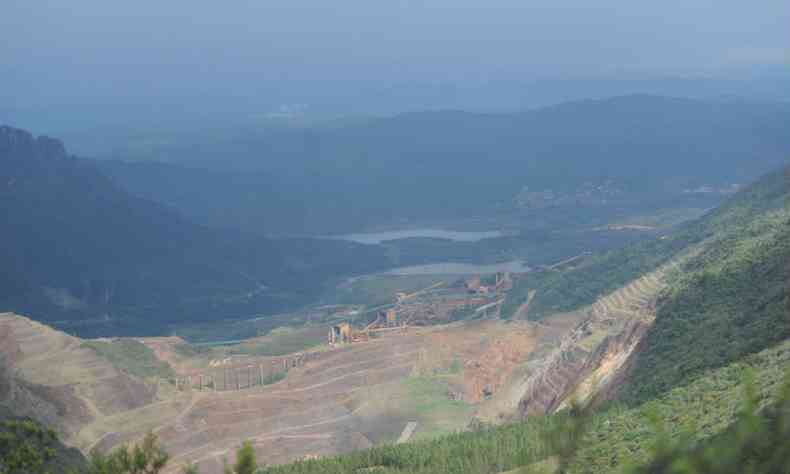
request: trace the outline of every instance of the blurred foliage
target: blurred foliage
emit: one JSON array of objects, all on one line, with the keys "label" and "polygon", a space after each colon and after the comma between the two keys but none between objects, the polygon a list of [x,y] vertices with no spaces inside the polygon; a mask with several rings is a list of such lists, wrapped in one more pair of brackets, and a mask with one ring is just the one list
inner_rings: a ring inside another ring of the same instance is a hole
[{"label": "blurred foliage", "polygon": [[117,448],[107,455],[97,453],[92,455],[87,470],[74,474],[156,474],[162,471],[169,461],[169,455],[160,445],[156,435],[149,433],[141,442],[132,447],[124,446]]},{"label": "blurred foliage", "polygon": [[662,432],[656,441],[650,461],[642,466],[630,469],[628,474],[704,474],[785,473],[790,472],[790,375],[786,380],[780,397],[776,403],[762,410],[760,408],[760,400],[752,385],[747,384],[744,407],[737,421],[727,431],[708,442],[696,444],[686,442],[687,437],[673,438]]},{"label": "blurred foliage", "polygon": [[5,420],[0,425],[0,474],[37,474],[46,472],[45,467],[56,455],[57,436],[53,430],[45,428],[31,420]]}]

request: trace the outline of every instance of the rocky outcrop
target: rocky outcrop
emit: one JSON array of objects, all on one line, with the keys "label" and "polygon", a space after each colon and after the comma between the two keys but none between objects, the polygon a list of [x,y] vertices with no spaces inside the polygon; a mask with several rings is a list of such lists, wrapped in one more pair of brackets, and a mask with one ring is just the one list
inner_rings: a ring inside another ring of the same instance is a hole
[{"label": "rocky outcrop", "polygon": [[522,416],[529,416],[550,413],[567,406],[572,399],[582,402],[598,400],[616,389],[616,385],[628,368],[629,362],[654,319],[656,304],[659,295],[665,286],[664,275],[673,265],[669,265],[637,280],[615,292],[600,299],[586,311],[586,318],[564,337],[559,346],[549,353],[534,369],[521,388],[523,395],[517,409]]},{"label": "rocky outcrop", "polygon": [[46,136],[35,137],[26,131],[6,126],[0,126],[0,178],[1,190],[5,188],[10,191],[21,184],[24,180],[39,176],[49,176],[62,171],[66,167],[74,165],[75,160],[70,159],[62,142]]},{"label": "rocky outcrop", "polygon": [[634,319],[626,322],[620,331],[607,337],[586,360],[576,379],[576,383],[566,394],[562,403],[558,406],[551,407],[552,410],[564,408],[574,399],[583,403],[590,401],[597,402],[603,399],[607,399],[616,392],[617,388],[622,381],[644,336],[652,325],[652,320]]},{"label": "rocky outcrop", "polygon": [[[584,339],[590,335],[595,321],[588,320],[575,329],[547,359],[542,366],[529,380],[519,407],[521,414],[528,416],[549,413],[566,406],[572,398],[583,403],[617,379],[617,375],[624,366],[650,326],[649,320],[635,319],[625,322],[617,329],[607,336],[591,351],[584,349]],[[601,327],[594,330],[600,331]]]},{"label": "rocky outcrop", "polygon": [[579,378],[589,353],[580,348],[577,341],[584,332],[584,328],[580,326],[562,342],[559,348],[549,355],[543,366],[533,375],[528,379],[524,395],[519,404],[519,410],[523,415],[528,416],[549,413],[560,404]]}]

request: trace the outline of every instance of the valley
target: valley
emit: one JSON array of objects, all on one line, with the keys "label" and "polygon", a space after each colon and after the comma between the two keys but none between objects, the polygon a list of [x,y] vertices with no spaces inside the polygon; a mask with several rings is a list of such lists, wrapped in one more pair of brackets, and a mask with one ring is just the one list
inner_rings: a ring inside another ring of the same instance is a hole
[{"label": "valley", "polygon": [[373,2],[364,0],[203,2],[190,0],[115,2],[97,0],[10,2],[0,9],[0,474],[790,474],[790,80],[790,2],[631,1],[495,2],[464,0]]},{"label": "valley", "polygon": [[[468,430],[476,424],[498,425],[504,422],[554,413],[565,408],[571,399],[599,402],[616,396],[633,366],[637,349],[655,321],[657,302],[679,269],[711,243],[705,239],[637,279],[579,309],[531,319],[530,306],[542,297],[533,292],[514,314],[503,313],[503,303],[513,289],[532,279],[581,271],[596,261],[589,256],[568,259],[535,272],[473,275],[383,275],[349,283],[378,287],[379,295],[367,301],[377,309],[368,312],[365,305],[328,306],[280,320],[298,325],[271,329],[263,336],[220,344],[189,344],[180,336],[82,341],[20,316],[7,314],[0,318],[5,335],[2,350],[18,382],[44,394],[39,397],[54,407],[47,422],[64,430],[64,441],[84,451],[108,451],[122,444],[138,441],[149,431],[155,433],[171,456],[169,472],[178,473],[182,465],[195,462],[204,473],[218,474],[242,441],[251,441],[263,463],[274,465],[347,453],[401,440],[421,441]],[[342,326],[351,321],[348,339],[326,341],[326,332]],[[31,403],[31,414],[39,412],[40,402]]]},{"label": "valley", "polygon": [[[243,441],[250,441],[259,459],[272,472],[348,472],[342,463],[353,463],[357,469],[379,468],[416,448],[437,456],[432,447],[468,443],[451,472],[462,472],[473,464],[479,472],[496,472],[551,461],[538,433],[577,402],[599,409],[579,454],[598,472],[608,472],[604,458],[620,466],[624,459],[646,459],[646,443],[634,442],[635,432],[645,432],[646,406],[669,411],[685,398],[684,418],[703,410],[704,429],[694,433],[697,440],[720,436],[737,415],[732,395],[738,375],[749,367],[757,373],[756,387],[766,404],[775,399],[786,360],[789,331],[787,288],[788,231],[787,178],[784,171],[772,173],[705,215],[669,231],[667,235],[603,254],[582,254],[523,272],[467,273],[382,273],[344,280],[333,291],[334,302],[276,316],[183,327],[183,334],[206,343],[191,343],[179,336],[79,339],[14,313],[0,314],[0,349],[5,380],[0,402],[57,429],[65,443],[89,454],[136,442],[152,431],[172,457],[165,472],[172,474],[195,462],[203,473],[219,474]],[[515,455],[508,450],[480,453],[487,437],[502,437],[501,447],[532,440]],[[432,464],[423,469],[393,468],[392,472],[435,472]],[[677,320],[681,317],[697,319],[693,327]],[[733,324],[740,328],[739,337],[731,339]],[[761,275],[756,286],[749,286],[756,271]]]},{"label": "valley", "polygon": [[[69,156],[59,141],[0,126],[0,154],[5,160],[0,191],[10,245],[4,251],[0,305],[0,358],[0,416],[27,417],[56,431],[62,441],[87,456],[109,452],[154,434],[171,458],[164,473],[175,474],[194,462],[204,474],[220,474],[246,441],[272,472],[349,472],[343,463],[386,472],[501,472],[534,464],[554,466],[555,455],[540,441],[554,423],[562,423],[579,404],[594,411],[595,431],[579,450],[599,472],[607,472],[600,453],[619,467],[628,459],[647,460],[648,443],[632,442],[652,406],[672,407],[674,398],[700,393],[708,379],[732,389],[732,374],[754,368],[767,407],[776,399],[789,331],[787,170],[773,171],[750,186],[703,186],[658,193],[645,205],[613,184],[581,186],[557,193],[523,188],[507,210],[491,202],[450,226],[431,225],[429,216],[420,218],[427,226],[373,226],[374,232],[268,237],[249,229],[204,226],[111,180],[94,164]],[[737,416],[722,387],[695,440],[719,437]],[[431,449],[463,442],[475,447],[452,456]],[[413,449],[421,449],[432,461],[412,467]],[[486,439],[500,439],[497,449],[484,455]],[[98,245],[82,238],[85,229],[95,229]],[[687,417],[707,405],[689,401]],[[453,222],[450,215],[433,222]]]}]

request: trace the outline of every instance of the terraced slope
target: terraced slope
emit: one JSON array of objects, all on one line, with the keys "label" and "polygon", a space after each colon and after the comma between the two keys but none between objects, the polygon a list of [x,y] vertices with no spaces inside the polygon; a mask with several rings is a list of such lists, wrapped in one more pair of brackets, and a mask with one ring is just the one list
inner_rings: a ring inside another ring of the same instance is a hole
[{"label": "terraced slope", "polygon": [[[91,349],[81,346],[83,341],[26,318],[8,313],[0,314],[0,327],[4,333],[2,352],[15,354],[12,367],[17,379],[22,382],[16,395],[11,394],[4,404],[12,406],[18,414],[41,419],[66,434],[65,442],[83,448],[89,440],[81,436],[80,430],[91,422],[117,412],[129,410],[152,403],[156,397],[156,387],[119,370]],[[27,397],[29,402],[24,403],[13,397]]]},{"label": "terraced slope", "polygon": [[[397,440],[406,426],[416,423],[411,439],[426,439],[466,428],[480,409],[498,411],[503,403],[496,397],[507,388],[511,377],[531,357],[534,349],[556,340],[566,321],[554,328],[549,320],[539,325],[527,322],[475,321],[386,333],[367,342],[280,357],[240,355],[216,361],[211,354],[176,353],[180,341],[175,337],[117,341],[101,340],[88,343],[17,315],[5,314],[0,319],[0,349],[16,372],[13,396],[3,398],[4,404],[18,404],[24,397],[30,412],[61,431],[65,441],[86,453],[92,450],[106,451],[122,443],[138,441],[147,431],[155,431],[172,457],[168,472],[178,472],[186,462],[197,462],[205,474],[221,473],[223,459],[232,455],[243,440],[252,440],[261,459],[271,465],[304,458],[338,454]],[[289,364],[286,378],[270,385],[250,384],[245,373],[246,367],[282,366],[283,360],[301,360],[301,364]],[[133,374],[168,373],[157,369],[154,373],[122,357],[136,355],[141,347],[160,360],[169,362],[176,378],[141,377]],[[230,381],[199,384],[199,374],[218,376],[229,373]],[[242,374],[238,389],[234,377]]]},{"label": "terraced slope", "polygon": [[677,269],[678,261],[674,261],[638,279],[626,286],[597,300],[591,307],[580,311],[583,321],[566,335],[559,345],[523,384],[520,411],[526,415],[536,415],[550,413],[565,406],[570,396],[583,400],[598,392],[614,380],[654,321],[656,302],[661,292],[667,288],[667,278]]},{"label": "terraced slope", "polygon": [[227,457],[245,440],[251,440],[269,462],[274,463],[310,455],[323,455],[368,447],[373,444],[363,433],[369,430],[364,420],[354,415],[362,408],[357,392],[408,377],[419,353],[421,339],[392,337],[385,343],[372,344],[335,351],[303,368],[294,369],[284,381],[263,388],[239,392],[202,393],[195,396],[191,405],[174,421],[160,428],[159,434],[173,456],[174,473],[179,463],[187,460],[199,462],[204,472],[217,472],[221,467],[223,457]]}]

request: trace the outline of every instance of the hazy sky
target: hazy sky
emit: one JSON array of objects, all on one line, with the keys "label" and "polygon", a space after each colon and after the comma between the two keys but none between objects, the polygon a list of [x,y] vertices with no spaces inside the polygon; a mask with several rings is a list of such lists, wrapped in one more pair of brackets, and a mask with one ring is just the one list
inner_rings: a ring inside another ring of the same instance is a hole
[{"label": "hazy sky", "polygon": [[630,0],[408,0],[230,0],[226,1],[178,0],[2,0],[0,7],[0,99],[7,108],[56,103],[151,100],[169,96],[197,97],[251,96],[273,84],[297,83],[329,92],[334,82],[367,81],[380,84],[469,82],[495,80],[529,80],[545,78],[694,76],[724,74],[756,68],[790,66],[790,0],[672,0],[652,1]]}]

